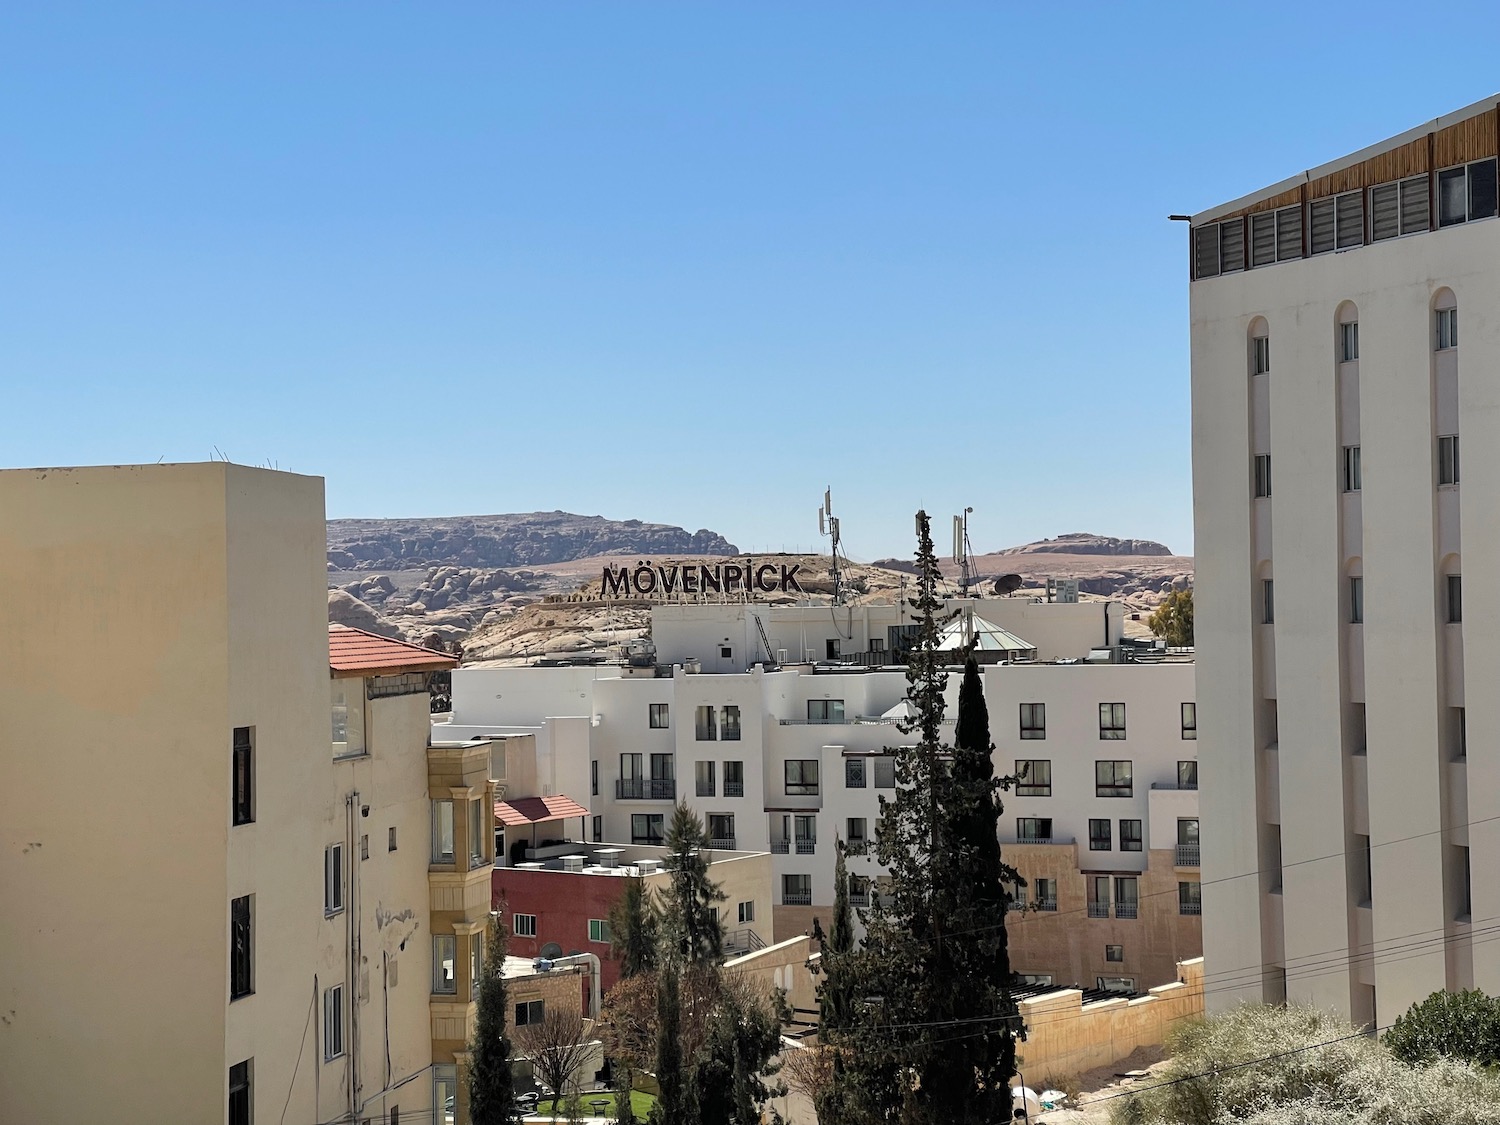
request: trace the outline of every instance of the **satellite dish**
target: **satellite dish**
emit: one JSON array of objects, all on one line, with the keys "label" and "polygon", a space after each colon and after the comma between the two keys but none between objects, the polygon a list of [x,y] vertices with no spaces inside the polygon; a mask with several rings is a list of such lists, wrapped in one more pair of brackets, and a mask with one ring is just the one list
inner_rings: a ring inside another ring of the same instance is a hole
[{"label": "satellite dish", "polygon": [[563,955],[562,947],[558,944],[554,942],[549,942],[544,945],[540,952],[540,956],[544,959],[555,960]]},{"label": "satellite dish", "polygon": [[999,577],[994,581],[993,588],[995,594],[1001,596],[1012,593],[1021,588],[1023,581],[1022,576],[1018,574],[1007,574]]}]

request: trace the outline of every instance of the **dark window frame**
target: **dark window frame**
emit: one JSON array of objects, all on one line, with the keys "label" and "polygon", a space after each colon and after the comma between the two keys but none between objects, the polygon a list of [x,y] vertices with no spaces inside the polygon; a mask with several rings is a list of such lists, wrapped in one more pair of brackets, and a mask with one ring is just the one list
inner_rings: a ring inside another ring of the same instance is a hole
[{"label": "dark window frame", "polygon": [[230,1000],[234,1001],[254,994],[254,923],[253,894],[235,898],[231,901],[230,966]]},{"label": "dark window frame", "polygon": [[[820,796],[820,763],[818,759],[786,759],[784,763],[784,793],[789,796]],[[811,780],[808,779],[808,766],[811,766]]]},{"label": "dark window frame", "polygon": [[252,727],[235,727],[232,736],[232,827],[255,823],[254,777],[254,739]]},{"label": "dark window frame", "polygon": [[1127,739],[1126,706],[1124,702],[1099,703],[1099,740],[1118,741]]},{"label": "dark window frame", "polygon": [[1096,798],[1128,798],[1133,796],[1133,760],[1096,760]]},{"label": "dark window frame", "polygon": [[1019,736],[1021,740],[1046,740],[1046,722],[1045,703],[1020,703]]},{"label": "dark window frame", "polygon": [[1119,851],[1124,852],[1142,852],[1144,849],[1143,820],[1139,818],[1121,818],[1119,822]]},{"label": "dark window frame", "polygon": [[[1015,772],[1018,779],[1015,789],[1016,797],[1052,797],[1051,759],[1021,759],[1015,761]],[[1041,770],[1035,767],[1046,767]]]},{"label": "dark window frame", "polygon": [[1108,818],[1089,818],[1089,851],[1113,851],[1113,838],[1112,821]]},{"label": "dark window frame", "polygon": [[648,729],[670,729],[670,705],[666,703],[650,703],[648,707]]}]

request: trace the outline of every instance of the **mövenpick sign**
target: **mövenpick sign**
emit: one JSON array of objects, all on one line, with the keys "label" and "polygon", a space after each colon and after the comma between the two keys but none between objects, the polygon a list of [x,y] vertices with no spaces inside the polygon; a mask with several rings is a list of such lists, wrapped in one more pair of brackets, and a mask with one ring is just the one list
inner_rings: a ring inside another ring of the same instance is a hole
[{"label": "m\u00f6venpick sign", "polygon": [[605,568],[601,580],[601,595],[618,597],[665,596],[675,594],[742,593],[804,593],[795,576],[801,565],[755,564],[753,559],[744,564],[650,566],[647,562],[633,567]]}]

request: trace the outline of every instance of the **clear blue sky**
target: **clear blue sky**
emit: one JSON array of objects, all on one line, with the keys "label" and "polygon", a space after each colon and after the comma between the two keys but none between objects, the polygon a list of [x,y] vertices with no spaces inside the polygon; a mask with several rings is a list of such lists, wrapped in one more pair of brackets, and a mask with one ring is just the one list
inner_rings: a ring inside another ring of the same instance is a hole
[{"label": "clear blue sky", "polygon": [[855,558],[911,552],[911,512],[920,504],[942,518],[969,504],[976,550],[1077,530],[1148,537],[1191,551],[1185,233],[1164,217],[1221,202],[1494,93],[1500,12],[1491,4],[1450,4],[1413,22],[1411,6],[1000,3],[383,3],[9,5],[0,26],[0,465],[206,460],[212,451],[326,477],[330,516],[382,516],[560,509],[712,528],[753,549],[813,546],[815,505],[830,484]]}]

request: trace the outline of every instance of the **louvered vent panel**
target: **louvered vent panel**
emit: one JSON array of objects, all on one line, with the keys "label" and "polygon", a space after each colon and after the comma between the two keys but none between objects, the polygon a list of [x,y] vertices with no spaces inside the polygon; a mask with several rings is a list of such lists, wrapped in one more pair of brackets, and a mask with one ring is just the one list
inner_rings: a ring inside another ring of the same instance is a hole
[{"label": "louvered vent panel", "polygon": [[1217,224],[1201,226],[1194,230],[1195,277],[1202,278],[1216,276],[1219,272],[1219,228]]},{"label": "louvered vent panel", "polygon": [[1317,254],[1334,251],[1336,242],[1335,225],[1335,203],[1331,197],[1313,202],[1309,208],[1310,236],[1311,254]]},{"label": "louvered vent panel", "polygon": [[1424,174],[1401,181],[1400,189],[1401,234],[1407,234],[1428,230],[1430,225],[1429,196],[1430,192],[1429,177]]},{"label": "louvered vent panel", "polygon": [[1342,249],[1363,244],[1364,234],[1363,195],[1359,192],[1348,192],[1337,197],[1337,248]]},{"label": "louvered vent panel", "polygon": [[1372,217],[1372,238],[1377,241],[1396,237],[1400,232],[1400,212],[1398,196],[1398,185],[1394,182],[1373,187],[1370,192]]},{"label": "louvered vent panel", "polygon": [[1276,245],[1275,214],[1270,212],[1262,212],[1252,216],[1252,262],[1254,266],[1262,266],[1274,263],[1276,259],[1275,249]]},{"label": "louvered vent panel", "polygon": [[1244,223],[1242,219],[1232,219],[1220,224],[1220,261],[1221,273],[1245,269],[1244,250]]},{"label": "louvered vent panel", "polygon": [[1303,252],[1302,243],[1302,229],[1303,221],[1301,205],[1281,209],[1275,213],[1276,227],[1277,261],[1300,258]]}]

